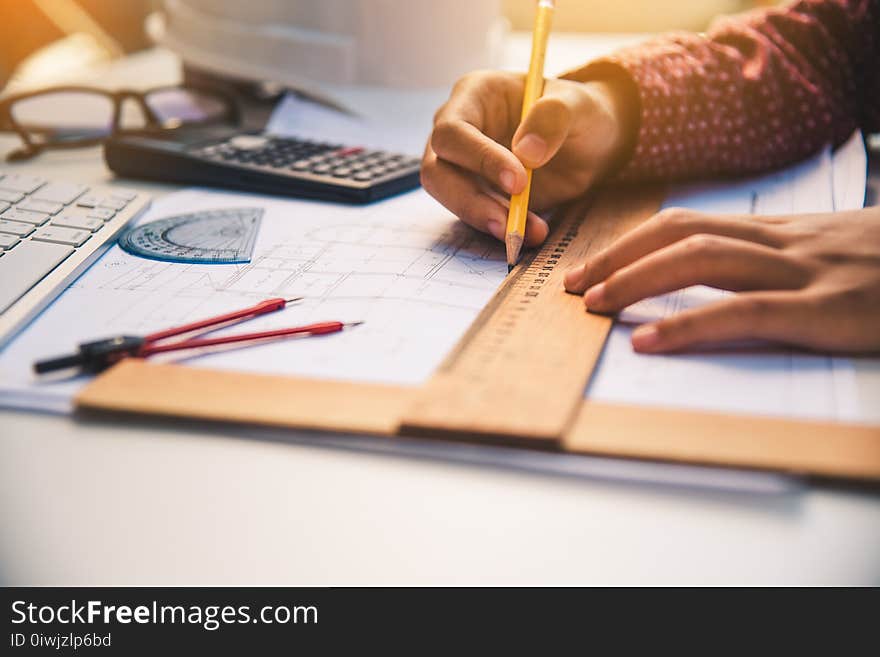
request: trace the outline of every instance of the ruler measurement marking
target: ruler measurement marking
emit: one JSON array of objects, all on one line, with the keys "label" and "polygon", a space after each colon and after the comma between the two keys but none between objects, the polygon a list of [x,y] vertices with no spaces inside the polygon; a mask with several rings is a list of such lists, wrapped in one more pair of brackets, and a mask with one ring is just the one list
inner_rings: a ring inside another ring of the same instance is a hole
[{"label": "ruler measurement marking", "polygon": [[511,273],[402,418],[399,431],[403,433],[442,437],[479,436],[486,440],[559,448],[561,438],[572,421],[612,323],[610,318],[587,314],[579,297],[563,293],[564,270],[582,263],[585,258],[657,210],[661,195],[656,193],[617,200],[600,197],[595,204],[579,204],[564,211],[545,245],[531,254]]}]

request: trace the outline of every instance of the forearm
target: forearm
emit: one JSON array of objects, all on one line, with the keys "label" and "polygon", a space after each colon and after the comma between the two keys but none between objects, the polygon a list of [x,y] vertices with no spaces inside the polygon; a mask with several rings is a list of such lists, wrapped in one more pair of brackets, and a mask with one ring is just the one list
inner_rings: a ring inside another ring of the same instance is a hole
[{"label": "forearm", "polygon": [[623,166],[616,177],[626,180],[651,179],[671,180],[750,173],[780,166],[801,159],[827,144],[838,144],[858,126],[869,131],[880,127],[880,0],[803,0],[791,6],[724,19],[706,35],[672,34],[620,52],[563,76],[569,79],[613,81],[636,109],[628,146],[620,153]]}]

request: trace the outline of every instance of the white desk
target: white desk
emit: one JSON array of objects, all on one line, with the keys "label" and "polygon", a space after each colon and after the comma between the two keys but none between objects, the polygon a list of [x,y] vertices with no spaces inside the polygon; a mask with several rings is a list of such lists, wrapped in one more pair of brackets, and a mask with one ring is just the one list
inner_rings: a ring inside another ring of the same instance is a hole
[{"label": "white desk", "polygon": [[[0,583],[85,585],[264,584],[650,584],[845,583],[880,584],[880,494],[862,489],[807,484],[783,494],[765,495],[546,475],[303,444],[299,434],[231,428],[220,430],[184,423],[77,422],[69,418],[0,411]],[[96,149],[45,155],[17,169],[90,183],[111,179]],[[121,86],[134,78],[147,85],[175,79],[174,60],[154,53],[118,65],[103,79]],[[880,372],[859,370],[859,386],[866,399],[880,400]],[[159,196],[171,186],[134,184]],[[14,141],[0,138],[0,153]]]}]

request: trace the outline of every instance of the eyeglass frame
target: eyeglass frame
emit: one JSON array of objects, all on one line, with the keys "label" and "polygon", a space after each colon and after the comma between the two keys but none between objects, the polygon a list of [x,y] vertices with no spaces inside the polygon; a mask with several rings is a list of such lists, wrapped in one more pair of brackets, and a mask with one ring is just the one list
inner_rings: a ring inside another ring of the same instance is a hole
[{"label": "eyeglass frame", "polygon": [[[224,102],[226,108],[225,115],[221,118],[182,123],[185,125],[209,124],[221,120],[228,120],[237,126],[241,121],[241,111],[238,103],[234,97],[216,88],[188,83],[179,85],[165,85],[152,88],[146,91],[139,91],[131,89],[122,89],[114,91],[92,87],[72,85],[62,85],[16,94],[0,99],[0,130],[16,132],[25,146],[6,154],[6,161],[10,162],[26,160],[34,157],[46,150],[79,148],[101,144],[108,139],[118,135],[160,129],[171,130],[182,126],[179,125],[169,126],[159,118],[146,101],[146,97],[155,92],[177,89],[195,91],[214,97]],[[108,134],[100,137],[85,137],[81,139],[50,141],[39,143],[32,140],[26,128],[16,121],[12,109],[16,102],[43,95],[49,95],[54,93],[84,93],[100,95],[110,99],[113,103],[113,114],[111,127]],[[120,128],[123,103],[127,100],[134,100],[140,108],[146,120],[146,126],[135,130]]]}]

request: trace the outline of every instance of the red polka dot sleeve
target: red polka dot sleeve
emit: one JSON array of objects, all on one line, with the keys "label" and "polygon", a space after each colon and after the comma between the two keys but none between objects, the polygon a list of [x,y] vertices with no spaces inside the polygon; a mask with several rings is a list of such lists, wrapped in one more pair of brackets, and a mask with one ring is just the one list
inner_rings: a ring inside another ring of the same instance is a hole
[{"label": "red polka dot sleeve", "polygon": [[640,126],[629,158],[616,177],[625,180],[663,179],[671,180],[750,173],[791,163],[811,154],[828,144],[838,145],[858,126],[865,132],[880,131],[880,0],[801,0],[785,7],[761,10],[718,20],[707,34],[672,34],[626,49],[563,76],[570,79],[588,80],[623,74],[636,84],[640,101]]}]

